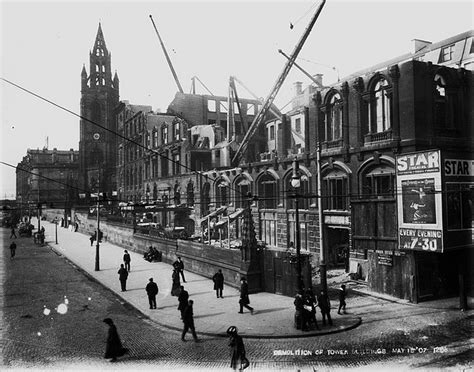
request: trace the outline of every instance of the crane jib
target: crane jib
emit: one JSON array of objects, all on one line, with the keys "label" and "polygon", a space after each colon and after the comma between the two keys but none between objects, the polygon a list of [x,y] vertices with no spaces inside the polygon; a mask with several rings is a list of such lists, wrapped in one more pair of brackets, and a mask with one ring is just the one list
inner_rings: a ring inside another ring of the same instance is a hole
[{"label": "crane jib", "polygon": [[238,164],[247,148],[249,141],[253,136],[264,119],[277,94],[288,74],[295,60],[303,46],[323,8],[326,0],[322,0],[308,26],[307,27],[300,40],[297,44],[290,58],[284,67],[282,72],[276,82],[273,88],[250,126],[232,160],[232,164]]}]

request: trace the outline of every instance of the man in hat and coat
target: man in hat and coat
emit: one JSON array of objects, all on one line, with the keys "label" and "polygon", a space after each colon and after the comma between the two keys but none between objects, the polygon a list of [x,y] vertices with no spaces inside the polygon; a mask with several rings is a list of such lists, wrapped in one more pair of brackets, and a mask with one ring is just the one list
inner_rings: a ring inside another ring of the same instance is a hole
[{"label": "man in hat and coat", "polygon": [[239,313],[242,314],[243,312],[243,307],[247,308],[251,313],[253,316],[254,308],[248,305],[250,304],[249,295],[248,284],[245,277],[241,279],[240,298],[239,302],[240,308],[240,309]]},{"label": "man in hat and coat", "polygon": [[119,280],[121,284],[121,292],[126,291],[126,283],[128,276],[128,271],[124,268],[124,264],[122,264],[121,263],[120,268],[118,271],[119,276]]},{"label": "man in hat and coat", "polygon": [[153,278],[149,278],[149,282],[146,286],[146,290],[148,297],[149,301],[150,309],[156,309],[156,295],[158,294],[159,290],[157,285],[153,280]]},{"label": "man in hat and coat", "polygon": [[189,329],[191,330],[192,334],[193,337],[196,342],[198,342],[198,338],[195,331],[194,321],[193,314],[193,300],[189,300],[186,308],[183,315],[183,319],[184,327],[182,332],[181,339],[182,341],[186,341],[185,336]]},{"label": "man in hat and coat", "polygon": [[178,298],[178,309],[181,313],[181,319],[185,318],[184,317],[184,313],[186,309],[187,305],[188,307],[189,294],[184,288],[184,286],[180,286],[180,292]]},{"label": "man in hat and coat", "polygon": [[219,298],[223,298],[222,291],[223,291],[224,281],[224,277],[220,268],[217,273],[215,273],[212,279],[214,283],[214,289],[216,292],[216,297]]}]

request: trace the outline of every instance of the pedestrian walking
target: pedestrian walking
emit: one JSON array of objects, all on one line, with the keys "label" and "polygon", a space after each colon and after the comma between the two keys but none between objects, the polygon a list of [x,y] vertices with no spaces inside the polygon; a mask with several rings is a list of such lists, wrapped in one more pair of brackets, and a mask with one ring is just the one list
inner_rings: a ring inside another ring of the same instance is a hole
[{"label": "pedestrian walking", "polygon": [[124,265],[128,272],[130,272],[130,265],[131,259],[130,255],[126,249],[124,252],[123,259]]},{"label": "pedestrian walking", "polygon": [[119,336],[116,327],[113,322],[111,318],[106,318],[102,321],[109,326],[108,334],[106,344],[106,348],[104,358],[111,359],[110,362],[115,362],[118,357],[122,356],[128,352],[128,349],[124,348],[123,347]]},{"label": "pedestrian walking", "polygon": [[183,315],[183,319],[184,327],[182,332],[181,339],[183,342],[186,341],[185,338],[186,333],[190,330],[191,330],[193,338],[197,343],[198,339],[195,330],[193,312],[193,300],[189,300],[186,308]]},{"label": "pedestrian walking", "polygon": [[188,304],[189,297],[189,293],[184,289],[184,286],[180,286],[180,292],[178,298],[178,309],[181,313],[181,319],[183,319],[185,310]]},{"label": "pedestrian walking", "polygon": [[44,226],[41,226],[40,235],[40,239],[41,245],[44,245],[45,239],[45,230]]},{"label": "pedestrian walking", "polygon": [[10,245],[11,259],[13,259],[15,257],[16,251],[17,246],[15,242],[13,241]]},{"label": "pedestrian walking", "polygon": [[176,261],[173,263],[173,267],[178,270],[178,272],[182,279],[183,283],[187,283],[186,282],[184,274],[184,263],[181,258],[182,257],[178,256]]},{"label": "pedestrian walking", "polygon": [[331,307],[329,298],[327,294],[323,289],[318,297],[317,302],[318,300],[318,305],[321,311],[322,317],[323,325],[326,325],[326,317],[330,326],[334,325],[333,324],[330,314],[330,309]]},{"label": "pedestrian walking", "polygon": [[15,226],[13,225],[12,224],[11,231],[10,239],[12,239],[13,236],[16,240],[17,236],[15,230]]},{"label": "pedestrian walking", "polygon": [[344,314],[346,314],[346,303],[345,301],[347,293],[346,291],[346,287],[343,283],[339,289],[339,305],[338,314],[342,314],[340,312],[342,308]]},{"label": "pedestrian walking", "polygon": [[224,281],[224,277],[220,268],[217,273],[215,273],[212,279],[214,283],[214,289],[216,292],[216,297],[219,298],[223,298],[222,292],[223,292]]},{"label": "pedestrian walking", "polygon": [[153,278],[149,278],[149,282],[146,286],[146,290],[148,297],[150,308],[151,309],[155,309],[157,308],[156,301],[156,295],[158,294],[159,290],[158,286],[157,285],[153,280]]},{"label": "pedestrian walking", "polygon": [[121,284],[121,288],[122,292],[125,291],[126,291],[126,283],[128,276],[128,271],[125,269],[123,263],[122,265],[121,263],[120,268],[118,271],[119,276],[119,280]]},{"label": "pedestrian walking", "polygon": [[248,284],[245,278],[241,278],[240,298],[239,302],[240,306],[240,310],[239,313],[241,314],[243,313],[243,309],[244,307],[251,311],[250,312],[253,316],[254,308],[250,306],[249,307],[250,302],[249,297]]},{"label": "pedestrian walking", "polygon": [[180,282],[180,278],[178,270],[175,268],[172,273],[172,284],[171,295],[174,296],[179,296],[180,288],[181,287]]},{"label": "pedestrian walking", "polygon": [[[241,371],[249,366],[250,362],[246,357],[246,353],[245,348],[242,337],[238,333],[237,327],[232,326],[228,328],[227,333],[230,337],[228,344],[231,350],[231,367],[235,370],[239,369]],[[240,362],[240,368],[238,363]]]}]

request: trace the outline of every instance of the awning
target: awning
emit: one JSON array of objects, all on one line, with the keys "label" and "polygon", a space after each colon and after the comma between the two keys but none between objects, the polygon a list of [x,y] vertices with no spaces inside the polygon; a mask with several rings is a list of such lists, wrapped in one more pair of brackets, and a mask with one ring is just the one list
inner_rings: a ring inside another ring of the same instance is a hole
[{"label": "awning", "polygon": [[229,222],[229,221],[232,222],[236,220],[239,216],[243,214],[244,210],[245,209],[239,209],[234,212],[226,217],[215,224],[215,227],[219,228],[223,226]]},{"label": "awning", "polygon": [[214,211],[203,217],[200,221],[200,223],[207,221],[208,218],[211,218],[220,214],[227,210],[227,206],[222,206],[220,207]]}]

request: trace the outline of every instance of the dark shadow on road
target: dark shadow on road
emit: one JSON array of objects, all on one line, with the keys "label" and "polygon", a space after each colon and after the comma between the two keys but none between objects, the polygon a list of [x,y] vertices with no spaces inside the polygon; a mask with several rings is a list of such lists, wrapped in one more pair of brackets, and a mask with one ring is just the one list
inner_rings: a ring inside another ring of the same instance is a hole
[{"label": "dark shadow on road", "polygon": [[258,315],[260,314],[273,312],[282,310],[286,310],[288,308],[284,307],[286,308],[281,307],[283,308],[275,308],[271,309],[257,310],[259,309],[254,310],[254,315]]},{"label": "dark shadow on road", "polygon": [[221,313],[217,313],[202,315],[194,316],[194,319],[203,318],[212,316],[225,314],[227,312],[219,312]]}]

